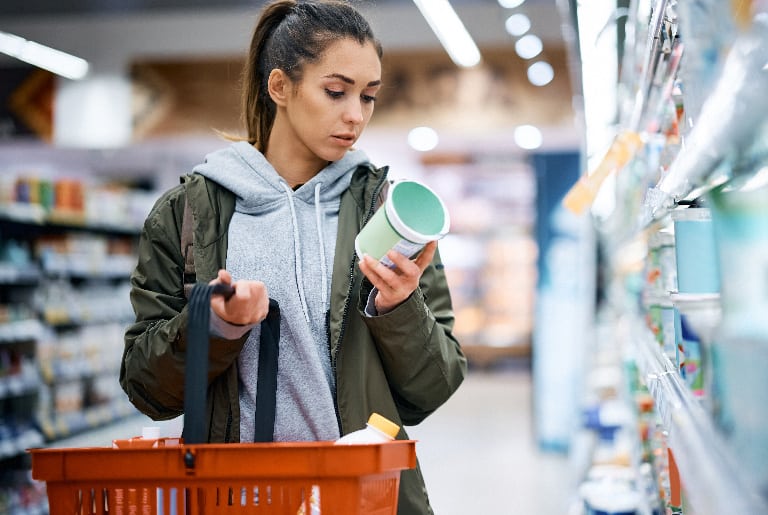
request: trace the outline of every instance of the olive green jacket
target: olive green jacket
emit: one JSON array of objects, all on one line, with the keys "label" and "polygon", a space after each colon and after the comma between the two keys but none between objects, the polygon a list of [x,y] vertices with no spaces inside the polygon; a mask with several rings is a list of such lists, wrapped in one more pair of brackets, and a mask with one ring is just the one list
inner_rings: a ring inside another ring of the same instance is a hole
[{"label": "olive green jacket", "polygon": [[[466,360],[452,332],[454,314],[439,253],[422,276],[419,288],[401,305],[383,316],[367,317],[362,313],[372,286],[357,267],[353,238],[375,210],[375,200],[386,177],[386,169],[362,166],[355,171],[349,189],[342,195],[331,289],[329,331],[331,357],[337,383],[337,414],[342,435],[364,427],[371,412],[377,412],[401,425],[416,425],[445,402],[461,384],[466,372]],[[186,194],[194,217],[194,257],[198,282],[209,282],[226,263],[228,226],[236,205],[234,194],[196,173],[182,178],[183,183],[162,195],[147,218],[139,241],[138,264],[132,275],[131,299],[137,319],[126,331],[120,383],[132,403],[142,412],[156,421],[174,418],[183,413],[187,310],[183,286],[184,259],[179,244]],[[238,442],[240,423],[237,359],[248,334],[237,340],[211,339],[209,363],[209,384],[206,416],[209,442]],[[419,469],[402,472],[399,511],[403,515],[432,513]],[[404,429],[397,438],[408,439]]]}]

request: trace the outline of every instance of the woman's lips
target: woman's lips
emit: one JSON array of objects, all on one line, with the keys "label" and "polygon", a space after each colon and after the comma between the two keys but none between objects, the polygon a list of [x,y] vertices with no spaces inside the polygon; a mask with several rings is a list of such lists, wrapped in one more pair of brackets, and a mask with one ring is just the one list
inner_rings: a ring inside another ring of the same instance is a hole
[{"label": "woman's lips", "polygon": [[335,141],[344,146],[352,146],[355,141],[355,136],[350,134],[341,134],[332,136]]}]

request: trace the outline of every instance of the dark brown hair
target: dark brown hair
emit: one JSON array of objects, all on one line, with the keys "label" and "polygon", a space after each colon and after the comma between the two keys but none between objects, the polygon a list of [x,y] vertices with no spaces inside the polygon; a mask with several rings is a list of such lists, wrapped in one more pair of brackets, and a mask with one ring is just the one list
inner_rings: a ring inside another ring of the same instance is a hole
[{"label": "dark brown hair", "polygon": [[247,134],[247,140],[263,152],[265,148],[275,119],[276,107],[268,93],[267,82],[272,69],[282,69],[294,83],[301,82],[304,65],[320,60],[330,43],[347,38],[354,39],[362,45],[368,42],[373,43],[381,59],[382,47],[374,35],[368,22],[354,7],[342,0],[275,0],[266,5],[254,30],[248,55],[243,69],[242,114]]}]

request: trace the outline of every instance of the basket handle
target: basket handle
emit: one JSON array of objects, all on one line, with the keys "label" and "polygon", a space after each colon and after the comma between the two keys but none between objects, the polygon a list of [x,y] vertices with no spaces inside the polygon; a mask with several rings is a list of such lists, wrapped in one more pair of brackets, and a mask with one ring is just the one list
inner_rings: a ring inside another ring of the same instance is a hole
[{"label": "basket handle", "polygon": [[[183,437],[185,444],[199,444],[208,442],[205,433],[206,424],[204,419],[208,384],[208,372],[210,301],[211,295],[222,295],[228,300],[234,293],[234,287],[221,283],[210,285],[196,282],[190,294],[189,305],[188,340],[185,371],[184,420]],[[270,297],[267,317],[261,323],[260,344],[257,385],[255,431],[254,442],[269,442],[273,440],[276,403],[277,375],[280,329],[280,312],[278,303]]]},{"label": "basket handle", "polygon": [[188,339],[185,372],[184,405],[184,418],[183,438],[185,443],[194,444],[205,442],[205,429],[204,414],[206,402],[208,369],[210,305],[211,296],[215,293],[221,294],[226,298],[231,297],[235,289],[230,285],[221,284],[211,285],[196,282],[190,293],[189,306]]}]

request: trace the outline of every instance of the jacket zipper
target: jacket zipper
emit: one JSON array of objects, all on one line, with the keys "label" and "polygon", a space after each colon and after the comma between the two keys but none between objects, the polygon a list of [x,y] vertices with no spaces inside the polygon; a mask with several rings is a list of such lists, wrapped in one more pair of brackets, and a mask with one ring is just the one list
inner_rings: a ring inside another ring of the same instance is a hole
[{"label": "jacket zipper", "polygon": [[[338,387],[337,366],[338,354],[341,350],[341,345],[345,332],[354,284],[354,278],[355,264],[357,260],[357,255],[353,251],[353,257],[350,264],[348,276],[349,284],[342,315],[341,325],[335,353],[332,346],[329,350],[331,355],[331,364],[333,376],[336,380],[337,385],[334,397],[334,403],[340,432],[343,436],[343,429],[341,421],[341,417],[338,406]],[[368,222],[373,215],[377,200],[387,176],[386,169],[376,186],[367,212],[363,222],[363,226]],[[330,317],[329,319],[329,335],[330,333]]]}]

